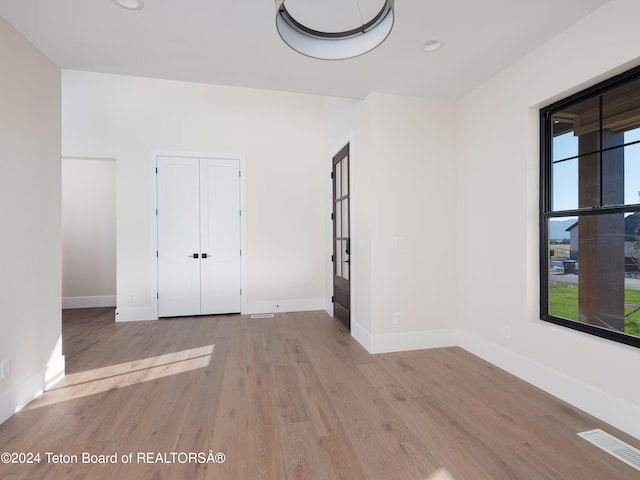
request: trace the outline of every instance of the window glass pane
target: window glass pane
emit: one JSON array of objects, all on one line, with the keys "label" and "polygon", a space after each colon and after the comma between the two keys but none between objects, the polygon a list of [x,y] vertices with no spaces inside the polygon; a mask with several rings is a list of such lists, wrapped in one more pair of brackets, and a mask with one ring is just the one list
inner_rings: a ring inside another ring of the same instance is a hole
[{"label": "window glass pane", "polygon": [[574,135],[572,131],[553,137],[552,149],[553,151],[553,161],[556,162],[559,160],[576,157],[579,155],[578,146],[578,137]]},{"label": "window glass pane", "polygon": [[602,206],[612,206],[624,204],[624,193],[625,153],[626,149],[623,147],[602,151],[601,179],[602,187]]},{"label": "window glass pane", "polygon": [[629,130],[624,133],[625,140],[624,140],[626,145],[627,144],[640,141],[640,127],[632,130]]},{"label": "window glass pane", "polygon": [[579,168],[578,170],[579,158],[560,162],[552,164],[552,211],[560,211],[578,208],[578,194]]},{"label": "window glass pane", "polygon": [[[541,236],[542,252],[542,319],[614,340],[640,347],[640,67],[571,97],[571,103],[558,103],[541,112],[545,136],[541,159],[543,177],[541,215],[547,217],[546,234]],[[565,216],[551,218],[550,214]]]},{"label": "window glass pane", "polygon": [[554,219],[549,222],[550,239],[563,223],[573,223],[569,228],[569,254],[566,258],[566,239],[558,239],[557,243],[550,241],[549,250],[549,281],[548,306],[550,315],[564,319],[630,335],[640,338],[640,278],[638,270],[640,263],[640,211],[632,214],[615,213],[571,218]]},{"label": "window glass pane", "polygon": [[341,232],[343,231],[341,230],[342,224],[342,202],[338,200],[335,205],[335,226],[336,230],[335,235],[336,237],[340,237],[342,236]]},{"label": "window glass pane", "polygon": [[335,185],[335,198],[339,198],[342,196],[341,193],[342,177],[341,164],[339,163],[335,165],[334,169],[334,173],[335,179],[334,177]]},{"label": "window glass pane", "polygon": [[640,215],[639,211],[634,213],[625,215],[624,225],[626,269],[627,272],[638,272],[640,265]]},{"label": "window glass pane", "polygon": [[616,146],[621,146],[626,142],[626,138],[625,132],[631,131],[640,127],[640,80],[635,80],[607,92],[602,97],[603,148],[608,148]]},{"label": "window glass pane", "polygon": [[[573,232],[573,228],[577,228],[578,224],[577,217],[563,217],[550,219],[548,223],[549,241],[549,251],[550,261],[561,261],[570,258],[577,259],[577,242],[572,246],[570,242],[572,238],[577,239],[577,231]],[[558,267],[554,270],[562,270],[562,265],[557,263],[549,266]]]},{"label": "window glass pane", "polygon": [[605,151],[602,154],[601,179],[602,185],[602,204],[606,206],[631,205],[640,203],[640,144],[634,144]]},{"label": "window glass pane", "polygon": [[[628,205],[640,203],[640,144],[625,146],[624,153],[624,203]],[[627,132],[624,137],[635,140],[636,138],[640,140],[640,133],[637,129],[632,132]]]},{"label": "window glass pane", "polygon": [[336,240],[335,255],[334,261],[335,269],[335,274],[338,276],[342,276],[342,251],[341,240]]},{"label": "window glass pane", "polygon": [[349,255],[347,251],[348,240],[344,240],[342,241],[343,251],[342,258],[343,262],[342,271],[342,277],[346,279],[347,281],[349,278]]},{"label": "window glass pane", "polygon": [[549,241],[549,283],[549,314],[560,318],[578,321],[578,279],[579,265],[577,261],[578,255],[578,230],[579,224],[576,217],[551,218],[548,223]]},{"label": "window glass pane", "polygon": [[578,174],[578,206],[581,208],[600,207],[600,197],[601,193],[600,186],[600,154],[593,154],[579,157]]},{"label": "window glass pane", "polygon": [[579,265],[577,261],[578,235],[579,223],[576,217],[564,217],[550,220],[548,224],[549,238],[549,315],[565,319],[578,321],[578,279]]},{"label": "window glass pane", "polygon": [[[553,114],[552,119],[552,134],[554,139],[553,146],[556,147],[555,138],[562,136],[567,139],[572,135],[574,143],[580,138],[587,139],[590,134],[597,140],[599,133],[599,99],[596,97],[578,103],[564,109],[563,111]],[[579,153],[575,149],[567,154],[560,151],[553,153],[553,160],[555,161],[577,155]],[[593,145],[586,145],[579,150],[581,154],[589,153],[597,149],[597,144]]]},{"label": "window glass pane", "polygon": [[348,156],[341,160],[342,172],[342,185],[341,196],[345,196],[349,194],[349,187],[348,183],[349,179],[349,158]]},{"label": "window glass pane", "polygon": [[349,200],[348,198],[341,201],[342,207],[342,236],[346,238],[349,237],[349,214],[348,210],[349,206]]}]

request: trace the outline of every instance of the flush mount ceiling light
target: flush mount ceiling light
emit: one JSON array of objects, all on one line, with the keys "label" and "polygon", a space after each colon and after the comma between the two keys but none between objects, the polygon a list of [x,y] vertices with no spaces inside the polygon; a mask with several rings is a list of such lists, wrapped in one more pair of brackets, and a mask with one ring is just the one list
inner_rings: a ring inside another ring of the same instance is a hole
[{"label": "flush mount ceiling light", "polygon": [[138,10],[143,8],[144,6],[143,0],[113,0],[114,3],[123,8],[131,10]]},{"label": "flush mount ceiling light", "polygon": [[276,0],[276,27],[281,38],[289,47],[302,54],[316,59],[335,60],[352,58],[367,53],[383,43],[390,33],[394,23],[394,0],[324,0],[320,3],[316,0]]}]

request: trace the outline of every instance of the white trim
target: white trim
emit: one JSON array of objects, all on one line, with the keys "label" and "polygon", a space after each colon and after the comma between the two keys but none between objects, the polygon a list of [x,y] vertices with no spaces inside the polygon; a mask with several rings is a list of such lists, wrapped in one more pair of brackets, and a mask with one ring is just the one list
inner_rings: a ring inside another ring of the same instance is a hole
[{"label": "white trim", "polygon": [[57,355],[52,357],[48,365],[36,373],[10,388],[0,396],[0,424],[5,421],[41,394],[64,376],[65,372],[65,358],[61,355]]},{"label": "white trim", "polygon": [[64,160],[68,159],[69,160],[81,160],[100,161],[104,161],[115,162],[117,158],[111,157],[101,157],[81,156],[62,156],[61,159]]},{"label": "white trim", "polygon": [[158,320],[157,309],[157,301],[156,304],[150,307],[121,307],[116,309],[115,314],[115,321],[120,322],[143,321]]},{"label": "white trim", "polygon": [[241,311],[245,311],[247,302],[246,273],[246,260],[247,256],[246,239],[246,220],[247,216],[246,205],[246,190],[245,159],[245,155],[238,155],[239,165],[241,174],[240,181],[240,208],[241,212],[240,225],[241,231],[240,236],[241,250],[242,254],[240,258],[241,266]]},{"label": "white trim", "polygon": [[158,260],[156,254],[158,242],[157,217],[156,213],[157,205],[157,178],[156,174],[157,162],[157,157],[181,157],[238,160],[240,172],[240,208],[242,213],[240,221],[240,241],[242,254],[240,259],[241,265],[241,310],[244,314],[246,307],[246,190],[245,158],[244,154],[231,154],[203,152],[151,150],[150,155],[150,168],[149,172],[150,184],[150,236],[150,278],[151,308],[130,308],[118,309],[116,321],[158,320],[158,301],[157,297],[158,287]]},{"label": "white trim", "polygon": [[352,316],[350,326],[351,336],[366,349],[369,353],[373,353],[372,350],[372,345],[371,334],[363,327],[359,324],[353,320],[353,314]]},{"label": "white trim", "polygon": [[520,355],[512,351],[467,332],[459,330],[443,330],[412,332],[393,334],[372,334],[352,320],[351,327],[352,337],[362,345],[371,354],[423,349],[438,348],[453,346],[458,346],[484,360],[512,374],[522,380],[550,394],[640,440],[640,405],[635,405],[629,402]]},{"label": "white trim", "polygon": [[62,297],[62,308],[65,309],[88,308],[103,307],[116,307],[116,295],[106,295],[102,296],[94,296],[72,297]]},{"label": "white trim", "polygon": [[[157,196],[157,157],[163,154],[158,151],[150,151],[150,169],[149,173],[150,183],[150,196],[149,200],[150,210],[150,230],[149,235],[150,253],[150,289],[151,305],[147,320],[159,320],[158,309],[158,262],[157,254],[158,246],[158,217],[156,212],[158,207]],[[136,317],[136,312],[132,312],[130,307],[125,309],[119,309],[116,313],[116,322],[143,320]]]},{"label": "white trim", "polygon": [[426,349],[450,347],[458,345],[458,334],[457,330],[429,330],[427,331],[415,331],[399,333],[377,334],[369,334],[370,349],[370,353],[384,353]]},{"label": "white trim", "polygon": [[640,439],[640,407],[575,379],[567,375],[519,355],[510,350],[506,349],[467,332],[461,331],[459,337],[459,346],[477,356],[560,399],[590,414],[635,437]]},{"label": "white trim", "polygon": [[325,300],[324,298],[324,309],[332,318],[334,315],[334,307],[333,303],[330,298],[326,298]]},{"label": "white trim", "polygon": [[249,302],[244,301],[242,307],[242,314],[245,315],[268,313],[300,312],[309,311],[325,311],[325,298],[318,298],[317,299],[285,300]]},{"label": "white trim", "polygon": [[[53,385],[65,376],[65,369],[66,363],[65,356],[58,352],[50,358],[49,362],[44,371],[44,386],[45,390],[49,389]],[[61,349],[61,343],[55,348],[57,349]],[[60,337],[60,343],[62,338]]]}]

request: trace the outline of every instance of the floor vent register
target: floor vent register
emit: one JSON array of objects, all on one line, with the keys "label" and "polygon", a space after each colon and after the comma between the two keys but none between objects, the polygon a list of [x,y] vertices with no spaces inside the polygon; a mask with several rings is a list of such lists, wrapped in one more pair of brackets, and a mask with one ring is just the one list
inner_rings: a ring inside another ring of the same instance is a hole
[{"label": "floor vent register", "polygon": [[622,461],[640,471],[640,450],[639,450],[611,435],[599,429],[587,431],[578,433],[579,436],[605,451]]}]

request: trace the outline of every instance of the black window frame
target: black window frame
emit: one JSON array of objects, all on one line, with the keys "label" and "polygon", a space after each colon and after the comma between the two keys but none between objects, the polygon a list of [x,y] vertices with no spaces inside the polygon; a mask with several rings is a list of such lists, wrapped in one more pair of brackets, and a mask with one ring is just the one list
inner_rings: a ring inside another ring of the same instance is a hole
[{"label": "black window frame", "polygon": [[[548,225],[549,219],[575,216],[600,215],[615,213],[629,213],[640,212],[640,203],[626,205],[604,206],[552,211],[552,182],[551,173],[553,162],[553,153],[552,149],[553,137],[553,115],[575,104],[600,97],[616,88],[640,79],[640,66],[639,66],[604,81],[540,109],[540,197],[539,201],[540,265],[540,319],[555,324],[620,343],[640,348],[640,337],[581,322],[554,316],[549,313],[549,275],[550,243]],[[600,152],[608,150],[601,147]],[[600,107],[600,116],[602,116],[602,107]]]}]

